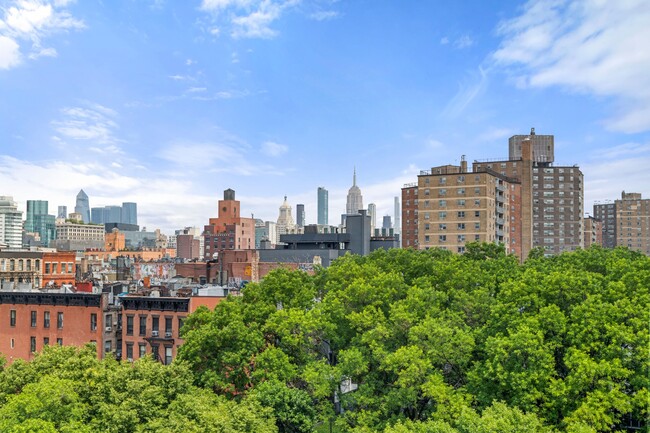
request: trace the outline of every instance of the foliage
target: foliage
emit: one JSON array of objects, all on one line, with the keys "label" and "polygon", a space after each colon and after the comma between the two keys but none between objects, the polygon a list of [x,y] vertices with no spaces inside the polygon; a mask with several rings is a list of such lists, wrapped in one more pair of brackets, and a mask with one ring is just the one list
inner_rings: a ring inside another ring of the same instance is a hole
[{"label": "foliage", "polygon": [[624,249],[607,250],[596,247],[548,258],[535,249],[523,264],[496,245],[470,244],[462,256],[439,250],[379,250],[365,257],[347,255],[313,275],[278,268],[261,282],[247,285],[241,297],[230,297],[211,311],[201,308],[186,320],[178,358],[171,367],[143,360],[132,365],[98,360],[91,349],[49,348],[30,363],[18,361],[0,371],[0,431],[32,431],[199,432],[224,431],[297,432],[328,431],[331,420],[335,431],[357,433],[376,432],[392,433],[547,432],[588,433],[626,430],[630,422],[648,433],[649,370],[650,258]]}]

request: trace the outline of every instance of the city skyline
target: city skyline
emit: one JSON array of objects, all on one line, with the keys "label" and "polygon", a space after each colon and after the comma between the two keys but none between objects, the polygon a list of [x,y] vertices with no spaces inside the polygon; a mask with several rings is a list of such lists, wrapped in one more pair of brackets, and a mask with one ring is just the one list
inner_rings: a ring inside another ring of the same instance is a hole
[{"label": "city skyline", "polygon": [[242,215],[274,221],[285,194],[293,205],[304,203],[308,224],[317,222],[316,190],[321,185],[329,191],[330,224],[344,213],[350,173],[355,166],[366,202],[377,204],[377,216],[393,215],[393,197],[422,170],[442,164],[458,163],[463,153],[477,159],[503,156],[509,136],[527,133],[533,126],[540,135],[555,135],[556,165],[579,165],[585,176],[585,213],[591,213],[593,202],[617,199],[623,190],[650,196],[650,135],[649,52],[641,46],[649,36],[650,5],[644,2],[620,4],[504,2],[496,6],[479,2],[447,5],[378,3],[310,2],[193,2],[180,5],[162,1],[112,3],[108,6],[89,2],[0,1],[0,186],[0,195],[12,196],[24,213],[27,200],[48,200],[52,211],[61,205],[73,209],[80,188],[88,194],[91,208],[121,202],[138,202],[139,225],[171,232],[184,226],[202,226],[216,211],[221,189],[234,188],[242,205]]}]

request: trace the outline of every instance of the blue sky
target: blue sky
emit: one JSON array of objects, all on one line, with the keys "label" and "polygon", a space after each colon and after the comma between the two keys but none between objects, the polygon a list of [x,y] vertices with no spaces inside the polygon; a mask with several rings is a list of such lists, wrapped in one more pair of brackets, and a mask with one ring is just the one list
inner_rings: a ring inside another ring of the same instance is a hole
[{"label": "blue sky", "polygon": [[619,198],[621,190],[639,192],[650,199],[650,2],[642,0],[609,2],[517,1],[485,2],[282,0],[108,1],[0,0],[0,195],[13,195],[23,208],[27,199],[47,199],[54,214],[58,205],[74,206],[74,197],[81,187],[89,194],[91,207],[137,201],[141,225],[169,232],[184,226],[201,226],[217,213],[216,203],[225,188],[235,188],[244,213],[274,221],[285,194],[291,204],[305,203],[307,222],[316,222],[316,187],[325,186],[330,192],[330,223],[338,223],[355,165],[365,204],[376,202],[379,216],[392,213],[393,200],[404,183],[416,181],[418,170],[458,161],[465,154],[468,160],[507,157],[507,137],[535,128],[538,134],[555,134],[557,165],[579,165],[585,174],[585,212],[590,212],[593,201]]}]

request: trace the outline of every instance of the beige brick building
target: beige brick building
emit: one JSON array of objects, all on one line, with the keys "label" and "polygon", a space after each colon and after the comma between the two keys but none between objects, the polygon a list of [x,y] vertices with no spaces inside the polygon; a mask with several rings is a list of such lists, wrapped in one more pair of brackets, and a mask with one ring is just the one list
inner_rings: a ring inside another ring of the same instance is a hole
[{"label": "beige brick building", "polygon": [[626,193],[623,191],[620,199],[615,200],[616,220],[616,246],[625,246],[633,250],[641,252],[650,256],[650,199],[642,199],[641,193]]}]

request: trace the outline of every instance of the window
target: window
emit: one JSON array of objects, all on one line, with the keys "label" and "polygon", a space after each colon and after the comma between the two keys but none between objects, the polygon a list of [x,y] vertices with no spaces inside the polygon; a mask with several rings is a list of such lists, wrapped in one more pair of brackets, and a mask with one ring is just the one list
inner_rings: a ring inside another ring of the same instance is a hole
[{"label": "window", "polygon": [[69,273],[73,273],[73,265],[72,263],[68,263],[67,266],[67,272]]},{"label": "window", "polygon": [[465,216],[465,212],[463,211],[458,211],[457,215],[459,219],[460,218],[464,218]]},{"label": "window", "polygon": [[63,321],[64,315],[63,317],[63,312],[58,312],[57,315],[57,328],[59,329],[63,329]]},{"label": "window", "polygon": [[445,196],[446,194],[446,189],[440,189],[439,192],[439,196]]},{"label": "window", "polygon": [[165,346],[165,365],[170,365],[172,362],[172,347]]},{"label": "window", "polygon": [[480,206],[480,199],[475,199],[474,201],[474,205],[476,206]]},{"label": "window", "polygon": [[146,334],[146,320],[147,318],[148,317],[140,315],[142,316],[139,316],[139,335],[141,336],[145,336]]},{"label": "window", "polygon": [[478,234],[475,235],[475,240],[478,241],[480,241],[480,235]]},{"label": "window", "polygon": [[439,200],[439,206],[442,208],[446,207],[446,200]]},{"label": "window", "polygon": [[465,230],[465,223],[458,223],[457,225],[457,229],[460,230]]},{"label": "window", "polygon": [[35,352],[36,350],[36,337],[32,336],[30,338],[30,350],[31,352]]},{"label": "window", "polygon": [[36,311],[32,311],[30,312],[31,320],[31,327],[34,328],[37,326],[37,313]]},{"label": "window", "polygon": [[16,323],[16,310],[10,310],[10,325],[11,327],[15,327]]},{"label": "window", "polygon": [[159,345],[152,345],[152,355],[154,359],[154,360],[159,361],[160,359],[159,349]]},{"label": "window", "polygon": [[127,343],[126,346],[126,356],[128,360],[133,360],[133,343]]},{"label": "window", "polygon": [[178,320],[178,329],[179,335],[180,335],[181,328],[182,329],[185,318],[183,317],[179,317]]},{"label": "window", "polygon": [[57,338],[57,345],[62,346],[63,344],[63,339],[61,338]]},{"label": "window", "polygon": [[112,340],[106,340],[104,344],[104,354],[106,355],[112,352]]},{"label": "window", "polygon": [[129,335],[133,335],[134,323],[134,316],[132,315],[128,315],[127,318],[127,325],[126,334]]},{"label": "window", "polygon": [[97,314],[95,313],[91,313],[90,320],[90,330],[92,331],[96,331],[97,327]]},{"label": "window", "polygon": [[49,310],[44,312],[43,323],[44,328],[49,328],[50,326],[50,314]]},{"label": "window", "polygon": [[153,316],[152,319],[152,331],[159,331],[159,317],[157,316]]},{"label": "window", "polygon": [[50,263],[46,263],[45,266],[45,272],[46,274],[50,274],[51,273],[50,269],[51,267]]},{"label": "window", "polygon": [[113,324],[113,317],[111,314],[107,314],[106,316],[105,314],[105,326],[108,328],[112,328]]},{"label": "window", "polygon": [[476,216],[474,217],[480,217],[480,211],[475,211],[474,215]]},{"label": "window", "polygon": [[46,346],[50,345],[49,344],[49,337],[44,337],[43,341],[43,345]]},{"label": "window", "polygon": [[458,242],[465,242],[465,235],[458,235],[457,240],[458,238]]},{"label": "window", "polygon": [[447,236],[445,235],[439,235],[439,242],[446,242]]},{"label": "window", "polygon": [[430,242],[430,237],[429,235],[425,235],[425,242]]},{"label": "window", "polygon": [[476,222],[475,225],[475,229],[478,230],[480,229],[480,222]]},{"label": "window", "polygon": [[139,346],[139,358],[143,358],[146,357],[146,345],[142,343],[140,343]]},{"label": "window", "polygon": [[439,224],[439,230],[442,231],[446,230],[447,228],[446,224]]},{"label": "window", "polygon": [[457,202],[458,206],[465,206],[465,200],[463,199],[459,199]]},{"label": "window", "polygon": [[465,188],[458,188],[457,190],[457,194],[460,195],[465,195]]},{"label": "window", "polygon": [[170,317],[166,317],[165,320],[165,332],[171,334],[172,332],[172,318]]}]

